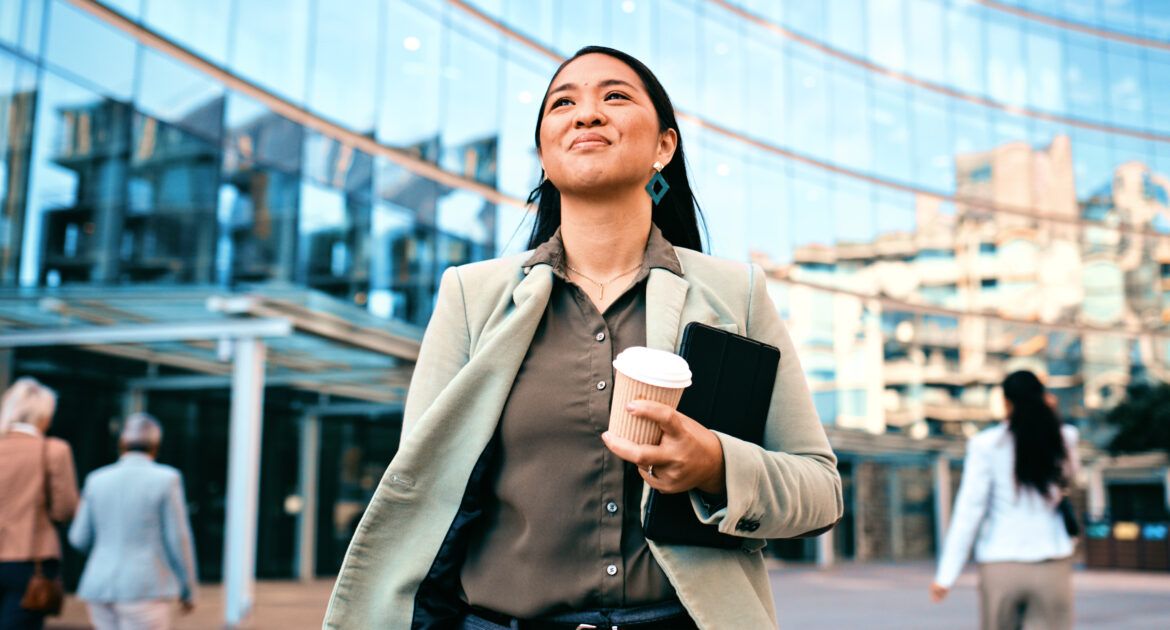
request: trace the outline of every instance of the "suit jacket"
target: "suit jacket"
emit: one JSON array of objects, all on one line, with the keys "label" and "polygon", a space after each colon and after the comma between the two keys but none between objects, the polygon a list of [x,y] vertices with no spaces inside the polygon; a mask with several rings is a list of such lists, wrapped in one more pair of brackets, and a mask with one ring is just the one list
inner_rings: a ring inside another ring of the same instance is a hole
[{"label": "suit jacket", "polygon": [[89,554],[77,593],[81,599],[93,602],[114,603],[177,598],[193,601],[197,582],[192,537],[188,519],[181,474],[174,468],[156,463],[145,454],[130,452],[123,455],[118,462],[95,470],[86,478],[81,506],[69,532],[69,540],[74,547]]},{"label": "suit jacket", "polygon": [[[434,313],[426,331],[407,400],[400,445],[360,523],[339,573],[324,623],[325,628],[410,628],[430,625],[419,603],[435,589],[457,590],[457,582],[441,582],[439,571],[454,561],[444,556],[453,541],[451,533],[470,507],[466,494],[478,460],[490,442],[514,379],[546,307],[553,284],[552,268],[545,263],[523,268],[529,253],[447,269],[443,276]],[[662,268],[651,270],[646,290],[647,346],[677,352],[685,323],[698,320],[775,345],[783,352],[762,447],[718,433],[725,457],[727,505],[711,514],[695,496],[692,501],[700,518],[727,533],[748,538],[742,549],[720,549],[650,543],[650,549],[700,628],[775,628],[772,593],[761,550],[767,538],[793,537],[834,523],[843,512],[841,485],[834,456],[814,408],[795,349],[765,287],[761,268],[710,257],[687,249],[675,248],[683,269],[682,277]]]},{"label": "suit jacket", "polygon": [[[0,561],[26,561],[34,559],[61,558],[60,542],[52,522],[66,522],[73,516],[78,504],[78,493],[72,452],[67,442],[56,438],[44,438],[14,431],[0,436]],[[45,509],[43,448],[47,450],[47,463],[51,504],[47,515]],[[34,526],[36,530],[37,547],[33,550]]]}]

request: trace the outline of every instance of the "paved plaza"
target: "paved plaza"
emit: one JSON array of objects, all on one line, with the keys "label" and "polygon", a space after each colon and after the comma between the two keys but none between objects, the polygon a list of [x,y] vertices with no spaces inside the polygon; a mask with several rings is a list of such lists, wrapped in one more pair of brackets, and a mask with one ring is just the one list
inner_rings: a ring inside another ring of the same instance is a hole
[{"label": "paved plaza", "polygon": [[[946,602],[936,605],[929,601],[926,590],[933,571],[931,564],[874,564],[846,564],[826,571],[804,566],[778,566],[772,570],[772,581],[782,628],[853,629],[975,629],[977,609],[974,573],[966,572]],[[1170,574],[1119,572],[1078,571],[1075,578],[1077,603],[1077,628],[1119,630],[1170,629]],[[257,609],[247,628],[286,630],[319,628],[332,582],[319,581],[307,584],[291,582],[260,582],[257,589]],[[179,618],[174,630],[202,630],[220,627],[222,616],[222,591],[216,586],[203,587],[201,604],[192,615]],[[82,603],[70,598],[64,615],[46,626],[57,630],[89,628]]]}]

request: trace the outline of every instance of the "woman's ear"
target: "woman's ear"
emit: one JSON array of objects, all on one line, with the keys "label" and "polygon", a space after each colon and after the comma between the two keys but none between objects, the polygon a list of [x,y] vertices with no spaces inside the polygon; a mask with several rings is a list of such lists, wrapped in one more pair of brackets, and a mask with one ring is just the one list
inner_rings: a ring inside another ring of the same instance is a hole
[{"label": "woman's ear", "polygon": [[678,143],[678,133],[673,129],[669,129],[659,134],[659,142],[657,156],[657,160],[664,165],[668,165],[672,159]]}]

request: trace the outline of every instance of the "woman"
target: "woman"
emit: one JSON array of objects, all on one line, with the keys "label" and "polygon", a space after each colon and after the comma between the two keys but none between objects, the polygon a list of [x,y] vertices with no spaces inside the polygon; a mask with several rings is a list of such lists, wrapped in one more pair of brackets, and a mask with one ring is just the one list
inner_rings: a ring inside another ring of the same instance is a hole
[{"label": "woman", "polygon": [[961,485],[931,594],[934,601],[943,601],[960,573],[973,544],[979,566],[981,627],[985,630],[1031,627],[1051,629],[1071,628],[1073,619],[1071,582],[1073,543],[1058,507],[1063,489],[1075,476],[1080,465],[1076,449],[1078,433],[1074,426],[1062,426],[1055,410],[1055,401],[1032,371],[1016,371],[1002,383],[1008,420],[976,435],[969,442]]},{"label": "woman", "polygon": [[[561,65],[550,83],[537,119],[536,142],[545,177],[531,198],[539,204],[529,253],[446,270],[434,314],[425,335],[406,404],[400,447],[362,519],[334,588],[324,626],[334,628],[498,628],[502,627],[761,628],[777,624],[761,550],[767,538],[790,537],[832,525],[842,514],[840,478],[791,341],[768,295],[760,268],[703,256],[679,130],[669,98],[653,74],[639,61],[612,49],[589,46]],[[677,350],[683,326],[692,320],[711,324],[779,346],[782,357],[763,447],[712,432],[666,406],[637,400],[631,412],[663,425],[662,444],[646,448],[607,434],[613,358],[627,346]],[[656,544],[641,535],[641,504],[649,488],[690,494],[701,519],[745,540],[742,548],[731,550]]]},{"label": "woman", "polygon": [[56,394],[34,379],[27,377],[18,380],[7,390],[0,402],[0,629],[40,629],[45,615],[23,609],[20,604],[38,559],[46,576],[53,577],[59,575],[61,548],[53,522],[62,523],[72,518],[79,500],[71,449],[64,440],[46,437],[56,406]]},{"label": "woman", "polygon": [[78,596],[87,603],[91,621],[98,630],[133,628],[140,630],[164,630],[171,627],[174,600],[178,600],[184,614],[193,610],[197,585],[195,557],[181,474],[177,469],[155,462],[161,444],[162,428],[155,418],[145,413],[135,413],[126,419],[119,440],[120,459],[89,474],[84,485],[81,506],[69,532],[69,540],[75,548],[89,555],[77,592]]}]

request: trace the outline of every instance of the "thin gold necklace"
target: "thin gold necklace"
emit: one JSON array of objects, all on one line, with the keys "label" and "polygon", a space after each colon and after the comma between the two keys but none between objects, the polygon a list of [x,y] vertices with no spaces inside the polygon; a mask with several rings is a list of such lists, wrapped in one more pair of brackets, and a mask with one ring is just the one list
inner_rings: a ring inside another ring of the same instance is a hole
[{"label": "thin gold necklace", "polygon": [[567,268],[574,273],[598,286],[600,290],[598,300],[604,300],[605,287],[614,281],[642,267],[641,261],[638,265],[630,269],[615,276],[604,282],[600,282],[593,279],[576,269],[566,263]]}]

